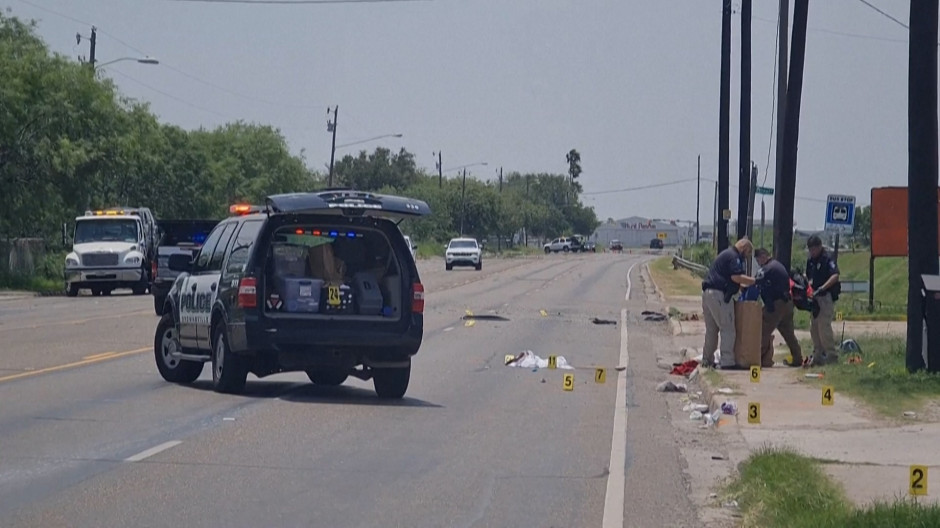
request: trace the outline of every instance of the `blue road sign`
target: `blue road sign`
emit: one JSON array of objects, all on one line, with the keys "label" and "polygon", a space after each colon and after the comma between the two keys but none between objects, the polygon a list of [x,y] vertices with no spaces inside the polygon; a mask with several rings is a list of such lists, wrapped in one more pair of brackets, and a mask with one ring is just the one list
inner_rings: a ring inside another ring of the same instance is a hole
[{"label": "blue road sign", "polygon": [[836,232],[843,234],[852,234],[854,230],[855,204],[855,197],[843,195],[829,195],[827,201],[825,221],[825,231]]}]

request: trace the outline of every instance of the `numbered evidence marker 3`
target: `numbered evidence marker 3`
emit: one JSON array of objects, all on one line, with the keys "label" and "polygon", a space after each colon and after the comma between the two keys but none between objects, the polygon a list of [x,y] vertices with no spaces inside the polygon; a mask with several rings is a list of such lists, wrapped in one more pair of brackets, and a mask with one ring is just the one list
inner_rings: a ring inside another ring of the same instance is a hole
[{"label": "numbered evidence marker 3", "polygon": [[912,465],[910,468],[910,480],[909,493],[912,495],[919,496],[921,495],[926,496],[928,493],[928,467],[920,465]]},{"label": "numbered evidence marker 3", "polygon": [[824,386],[822,389],[822,397],[821,401],[822,405],[827,406],[832,406],[834,403],[834,388],[830,386]]},{"label": "numbered evidence marker 3", "polygon": [[563,377],[563,390],[568,391],[573,391],[574,385],[574,374],[566,373]]},{"label": "numbered evidence marker 3", "polygon": [[748,423],[753,424],[760,424],[760,404],[755,402],[750,402],[747,406],[747,417]]},{"label": "numbered evidence marker 3", "polygon": [[759,383],[760,381],[761,371],[760,366],[750,366],[750,381],[753,383]]},{"label": "numbered evidence marker 3", "polygon": [[606,369],[602,368],[595,368],[595,376],[594,378],[596,383],[600,384],[604,384],[606,380]]},{"label": "numbered evidence marker 3", "polygon": [[548,358],[548,368],[551,369],[556,369],[557,367],[557,357],[551,354]]}]

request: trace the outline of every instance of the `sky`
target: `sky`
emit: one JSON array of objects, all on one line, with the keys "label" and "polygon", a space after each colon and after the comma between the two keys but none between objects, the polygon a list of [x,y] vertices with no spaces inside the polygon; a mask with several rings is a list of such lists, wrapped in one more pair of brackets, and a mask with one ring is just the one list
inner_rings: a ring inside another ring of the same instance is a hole
[{"label": "sky", "polygon": [[[215,127],[238,119],[280,128],[295,155],[302,153],[309,166],[324,173],[330,158],[327,107],[339,106],[337,145],[393,134],[403,134],[337,149],[337,157],[380,146],[414,152],[419,165],[433,173],[438,150],[445,169],[474,164],[467,173],[480,179],[495,179],[501,166],[504,171],[566,173],[565,154],[574,147],[582,154],[584,201],[601,219],[633,216],[695,220],[697,157],[701,156],[701,223],[711,224],[718,167],[718,128],[721,2],[714,0],[424,0],[376,3],[260,4],[171,0],[0,0],[12,15],[38,21],[38,33],[54,51],[75,58],[88,55],[88,40],[76,44],[76,32],[89,37],[91,24],[97,26],[97,63],[128,57],[155,56],[159,66],[124,60],[101,68],[100,75],[112,78],[123,94],[148,103],[160,120],[190,129]],[[854,194],[859,205],[869,204],[871,187],[907,184],[907,30],[859,0],[824,0],[810,3],[800,130],[795,219],[797,229],[822,228],[827,194]],[[757,0],[753,5],[751,153],[764,186],[774,186],[773,122],[777,7],[776,0]],[[740,90],[740,12],[733,14],[730,179],[737,182]],[[910,21],[908,0],[867,0],[903,23]],[[731,186],[731,209],[737,208],[737,187]],[[767,217],[773,217],[773,199],[767,199]],[[677,181],[682,183],[627,191]]]}]

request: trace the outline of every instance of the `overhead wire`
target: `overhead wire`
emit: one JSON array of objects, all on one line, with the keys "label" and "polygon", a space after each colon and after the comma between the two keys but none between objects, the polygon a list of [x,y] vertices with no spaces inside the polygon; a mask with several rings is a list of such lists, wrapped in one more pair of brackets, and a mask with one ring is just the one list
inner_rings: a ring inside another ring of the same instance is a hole
[{"label": "overhead wire", "polygon": [[229,119],[229,117],[213,110],[194,104],[186,100],[164,91],[149,85],[117,69],[111,69],[110,71],[119,75],[141,86],[192,108],[206,112],[215,115],[224,119]]},{"label": "overhead wire", "polygon": [[382,3],[403,2],[434,1],[432,0],[163,0],[166,1],[188,3],[210,3],[229,4],[292,5],[317,4],[340,4],[363,3]]},{"label": "overhead wire", "polygon": [[883,16],[894,22],[902,27],[909,30],[910,29],[908,25],[886,12],[882,10],[867,0],[860,0],[858,1],[867,6]]}]

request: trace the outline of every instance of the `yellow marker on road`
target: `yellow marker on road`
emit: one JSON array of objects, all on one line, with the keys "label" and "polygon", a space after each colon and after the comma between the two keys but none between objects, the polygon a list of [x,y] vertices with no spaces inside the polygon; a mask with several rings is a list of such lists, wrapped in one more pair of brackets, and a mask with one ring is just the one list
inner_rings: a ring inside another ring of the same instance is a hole
[{"label": "yellow marker on road", "polygon": [[574,385],[574,374],[566,373],[563,378],[563,391],[573,391]]},{"label": "yellow marker on road", "polygon": [[467,320],[465,323],[465,327],[471,327],[475,325],[475,320]]},{"label": "yellow marker on road", "polygon": [[606,369],[602,368],[595,368],[595,382],[599,384],[604,384],[606,380]]},{"label": "yellow marker on road", "polygon": [[548,315],[547,311],[543,309],[541,310],[540,311],[540,315],[543,317],[547,317]]},{"label": "yellow marker on road", "polygon": [[761,375],[761,370],[760,366],[750,366],[750,381],[753,383],[759,383]]},{"label": "yellow marker on road", "polygon": [[551,369],[556,369],[557,367],[557,356],[551,355],[548,358],[548,368]]},{"label": "yellow marker on road", "polygon": [[841,311],[836,313],[836,321],[843,321],[843,314]]},{"label": "yellow marker on road", "polygon": [[510,354],[506,354],[504,358],[504,364],[507,365],[515,360],[515,356]]},{"label": "yellow marker on road", "polygon": [[834,388],[830,386],[823,386],[822,389],[822,405],[827,406],[832,406],[834,403]]},{"label": "yellow marker on road", "polygon": [[760,424],[760,403],[750,402],[747,407],[747,418],[749,424]]},{"label": "yellow marker on road", "polygon": [[928,467],[921,465],[910,465],[910,475],[909,494],[916,496],[926,496],[928,493]]}]

